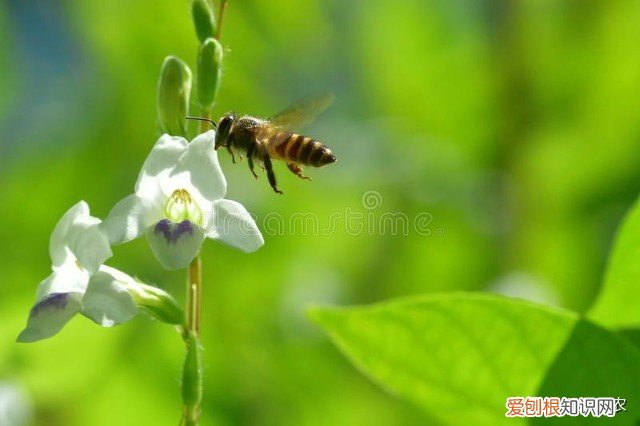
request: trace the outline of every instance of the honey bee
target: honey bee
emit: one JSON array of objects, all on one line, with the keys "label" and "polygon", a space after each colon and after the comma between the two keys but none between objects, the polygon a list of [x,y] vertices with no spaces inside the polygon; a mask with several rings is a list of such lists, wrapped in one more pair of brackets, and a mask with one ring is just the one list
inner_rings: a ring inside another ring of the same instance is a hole
[{"label": "honey bee", "polygon": [[[255,178],[259,178],[254,169],[254,159],[258,161],[259,165],[266,171],[269,183],[276,193],[284,194],[278,187],[271,159],[285,161],[289,170],[302,179],[312,179],[303,174],[303,165],[318,167],[335,162],[336,158],[328,147],[314,139],[291,131],[291,129],[311,122],[318,115],[327,108],[334,98],[332,94],[322,94],[301,99],[288,108],[269,118],[261,118],[249,115],[238,115],[232,112],[224,114],[218,122],[215,140],[215,149],[225,146],[235,164],[234,148],[245,152],[249,168]],[[186,117],[190,119],[209,121],[215,128],[217,126],[212,120],[196,117]]]}]

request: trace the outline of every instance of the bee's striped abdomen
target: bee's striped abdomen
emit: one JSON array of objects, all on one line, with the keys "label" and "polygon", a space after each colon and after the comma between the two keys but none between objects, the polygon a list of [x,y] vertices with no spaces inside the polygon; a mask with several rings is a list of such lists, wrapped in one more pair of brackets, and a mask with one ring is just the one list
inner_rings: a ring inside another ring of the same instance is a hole
[{"label": "bee's striped abdomen", "polygon": [[293,162],[317,167],[334,162],[336,160],[329,149],[318,141],[308,137],[294,133],[288,133],[280,132],[273,136],[275,143],[278,139],[282,141],[276,145],[276,151],[279,156],[284,159]]}]

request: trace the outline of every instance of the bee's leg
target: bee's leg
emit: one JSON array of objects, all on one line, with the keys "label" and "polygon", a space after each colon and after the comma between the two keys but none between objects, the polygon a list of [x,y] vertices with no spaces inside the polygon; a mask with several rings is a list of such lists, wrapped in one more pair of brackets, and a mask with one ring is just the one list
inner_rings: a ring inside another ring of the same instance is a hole
[{"label": "bee's leg", "polygon": [[232,158],[232,162],[235,164],[236,163],[235,156],[230,144],[228,142],[226,146],[226,147]]},{"label": "bee's leg", "polygon": [[255,144],[251,144],[248,149],[247,152],[247,157],[248,163],[250,170],[257,180],[258,176],[255,172],[254,170],[253,155],[255,151]]},{"label": "bee's leg", "polygon": [[267,174],[269,182],[273,189],[276,193],[282,194],[284,193],[277,188],[276,178],[273,170],[271,161],[269,156],[265,155],[263,159],[264,164]]},{"label": "bee's leg", "polygon": [[295,163],[287,163],[287,165],[290,171],[299,177],[303,179],[312,180],[312,178],[303,175],[303,167]]}]

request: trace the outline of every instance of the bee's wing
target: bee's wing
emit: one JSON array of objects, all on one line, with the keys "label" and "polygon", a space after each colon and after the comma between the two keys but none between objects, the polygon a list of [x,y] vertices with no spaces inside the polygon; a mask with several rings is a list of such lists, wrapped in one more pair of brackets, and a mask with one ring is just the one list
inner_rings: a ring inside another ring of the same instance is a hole
[{"label": "bee's wing", "polygon": [[269,120],[272,126],[279,128],[291,129],[300,127],[311,122],[332,103],[334,99],[334,95],[329,92],[325,92],[303,98],[297,101],[289,107],[272,116]]}]

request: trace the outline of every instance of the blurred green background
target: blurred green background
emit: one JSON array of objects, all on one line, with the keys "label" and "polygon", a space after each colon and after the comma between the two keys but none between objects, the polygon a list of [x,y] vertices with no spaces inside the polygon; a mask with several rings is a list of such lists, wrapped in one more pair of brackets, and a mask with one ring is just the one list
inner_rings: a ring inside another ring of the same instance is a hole
[{"label": "blurred green background", "polygon": [[[640,3],[633,1],[370,0],[366,1],[231,0],[222,36],[226,57],[216,116],[230,109],[267,116],[306,94],[331,89],[337,102],[305,132],[329,144],[340,162],[309,173],[314,182],[300,181],[279,164],[276,171],[285,196],[275,196],[263,175],[256,183],[244,163],[233,165],[224,151],[219,155],[230,185],[227,197],[241,202],[255,215],[265,234],[266,246],[249,256],[210,241],[204,247],[204,333],[206,373],[202,425],[350,425],[433,424],[419,410],[384,393],[353,369],[304,314],[307,307],[317,303],[364,304],[399,296],[441,291],[474,290],[497,291],[584,311],[596,297],[606,258],[617,224],[638,193],[640,174]],[[103,218],[115,203],[131,192],[140,166],[158,135],[155,110],[156,83],[164,56],[174,53],[194,67],[197,43],[187,0],[162,1],[6,0],[0,3],[0,242],[0,383],[20,388],[32,411],[32,425],[177,425],[181,409],[179,385],[183,345],[176,331],[142,316],[114,329],[101,328],[78,316],[55,338],[28,346],[13,343],[25,322],[38,283],[49,274],[48,235],[63,212],[82,198],[90,204],[93,214]],[[351,232],[342,221],[328,233],[289,232],[292,214],[315,214],[321,230],[346,208],[376,222],[385,213],[404,213],[409,220],[422,213],[432,216],[427,233]],[[184,273],[163,271],[142,239],[116,248],[109,263],[184,298]],[[263,220],[278,214],[287,232],[267,232]],[[375,191],[382,204],[370,209],[361,202],[366,191]]]}]

